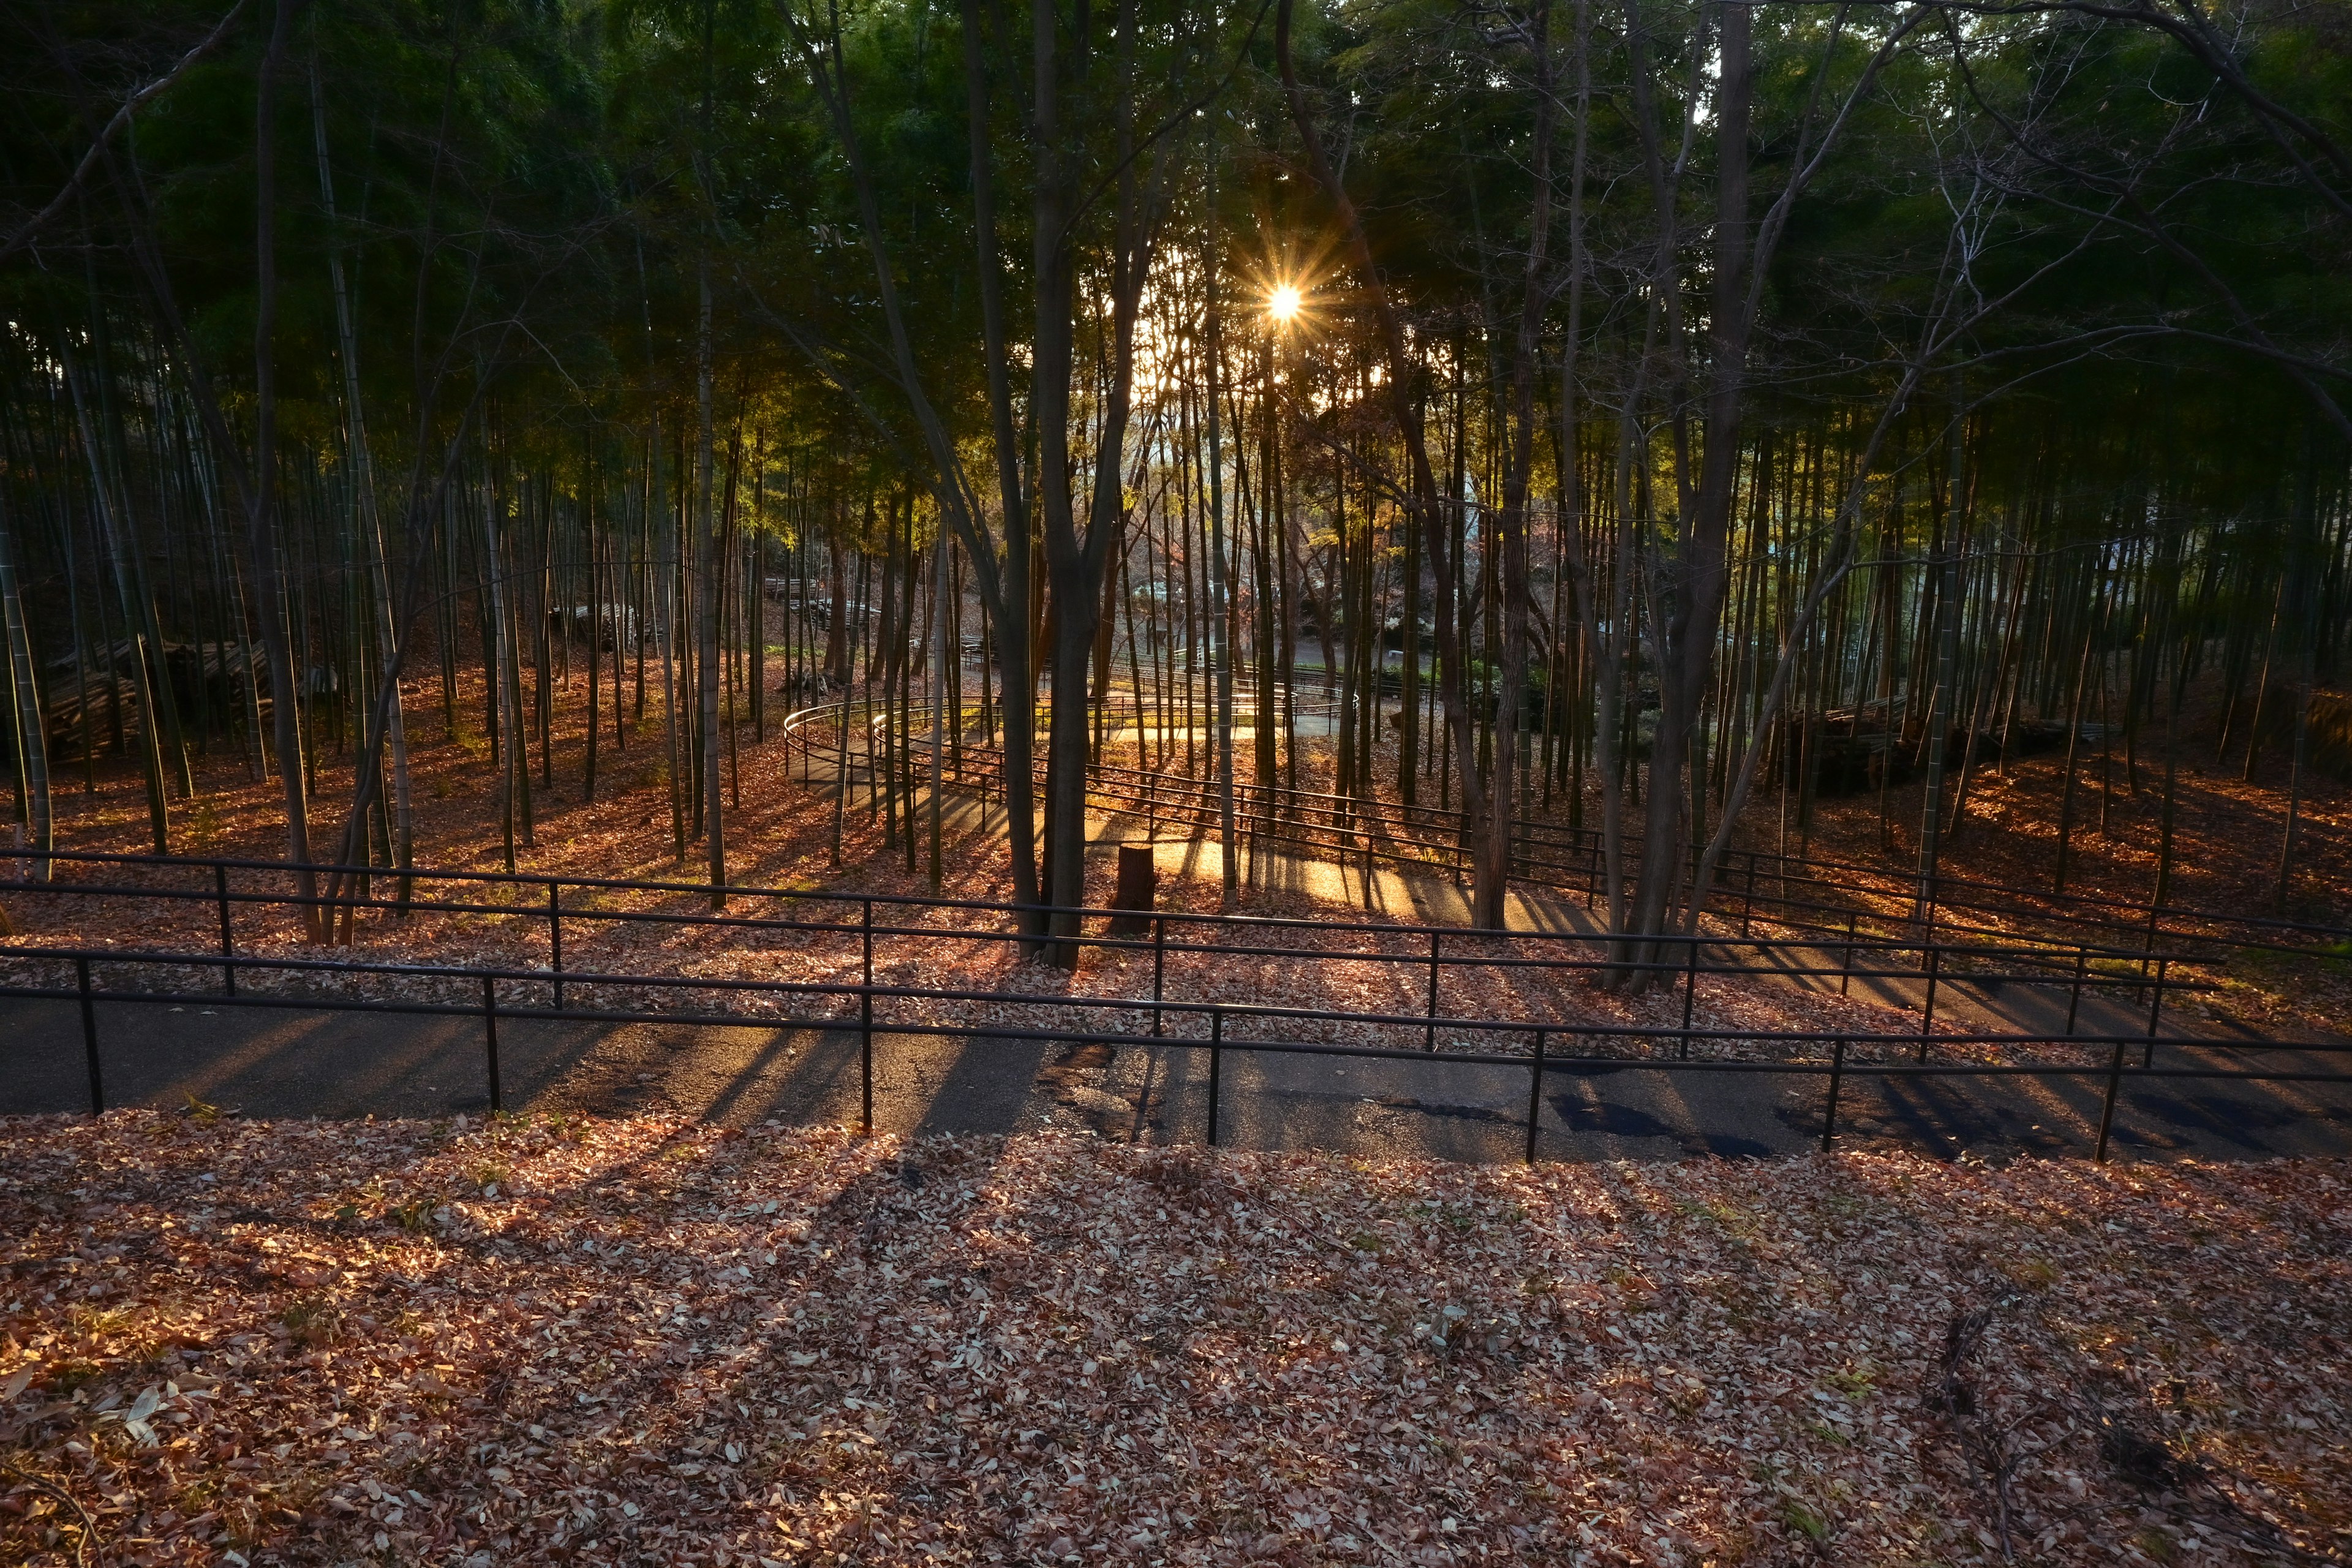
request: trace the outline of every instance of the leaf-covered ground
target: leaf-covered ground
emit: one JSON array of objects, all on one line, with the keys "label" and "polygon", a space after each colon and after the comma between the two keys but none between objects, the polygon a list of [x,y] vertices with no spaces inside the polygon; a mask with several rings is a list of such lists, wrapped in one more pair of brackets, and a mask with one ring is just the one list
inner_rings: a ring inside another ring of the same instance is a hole
[{"label": "leaf-covered ground", "polygon": [[1122,1147],[1058,1137],[903,1142],[770,1126],[738,1134],[675,1121],[267,1124],[137,1112],[0,1124],[0,1561],[35,1563],[2291,1563],[2352,1553],[2352,1168],[2340,1162],[2151,1168],[2024,1161],[2003,1168],[1860,1155],[1769,1163],[1486,1168]]},{"label": "leaf-covered ground", "polygon": [[[927,858],[892,846],[862,786],[843,816],[838,864],[830,785],[803,786],[776,700],[763,744],[746,727],[730,757],[729,876],[739,884],[887,895],[928,892]],[[690,880],[700,875],[698,849],[674,858],[657,707],[620,751],[605,721],[594,801],[583,799],[585,731],[577,699],[585,660],[569,673],[552,725],[553,772],[534,792],[536,829],[515,854],[519,869],[543,874]],[[2172,818],[2174,904],[2239,914],[2274,913],[2278,855],[2290,788],[2280,746],[2270,746],[2252,783],[2240,779],[2242,752],[2215,763],[2218,688],[2198,686],[2185,712]],[[411,753],[418,861],[442,868],[498,869],[503,863],[496,766],[469,727],[479,710],[479,671],[459,670],[457,732],[443,733],[436,686],[413,693]],[[2283,1040],[2334,1037],[2352,1006],[2352,956],[2244,952],[2224,963],[2176,966],[2170,976],[2215,987],[2168,1007],[2180,1025],[2219,1024]],[[1834,898],[1874,910],[1899,931],[1910,907],[1917,784],[1892,792],[1885,835],[1875,792],[1816,801],[1809,830],[1767,790],[1748,815],[1738,842],[1766,851],[1780,847],[1878,870],[1871,889],[1840,879]],[[2049,886],[2061,812],[2063,758],[2044,752],[1973,770],[1963,825],[1944,843],[1943,864],[1950,874],[2034,889]],[[2079,758],[2068,884],[2081,895],[2132,901],[2153,892],[2166,816],[2160,769],[2100,752]],[[218,939],[208,901],[94,902],[12,890],[0,900],[0,928],[45,943],[206,946]],[[180,853],[269,858],[283,855],[282,793],[226,750],[198,760],[199,798],[174,805],[173,847]],[[364,919],[354,934],[362,957],[535,964],[545,958],[544,923],[527,915]],[[2309,769],[2296,786],[2298,871],[2286,910],[2306,919],[2342,921],[2352,908],[2352,787]],[[566,927],[574,966],[626,967],[649,954],[684,966],[674,971],[824,979],[803,961],[745,967],[736,937],[579,920]],[[106,756],[92,775],[95,790],[59,793],[59,847],[137,854],[152,847],[142,774],[131,758]],[[1279,1001],[1341,1009],[1419,1011],[1409,972],[1295,967],[1264,975]],[[1711,1022],[1719,1027],[1903,1029],[1864,1002],[1835,1007],[1757,986]],[[1001,839],[967,817],[946,833],[944,890],[949,897],[998,900],[1011,896]],[[2096,937],[2137,948],[2143,936],[2133,920],[2119,931],[2050,915],[2009,918],[1960,910],[1948,919],[2042,939]],[[236,915],[242,952],[303,952],[291,910],[247,905]],[[1244,913],[1361,919],[1347,900],[1245,888]],[[696,896],[572,890],[568,908],[695,912]],[[349,759],[339,752],[320,759],[318,840],[325,842],[350,786]],[[1213,849],[1188,877],[1162,878],[1164,908],[1214,909]],[[209,888],[202,874],[81,866],[75,879]],[[993,985],[1010,965],[1007,954],[978,946],[954,962],[951,984]],[[1311,790],[1330,784],[1331,747],[1311,739],[1301,746],[1299,783]],[[1580,999],[1545,1014],[1598,1023],[1660,1021]],[[1090,868],[1088,902],[1110,901],[1108,860]],[[1111,763],[1141,763],[1130,731],[1108,747]],[[428,882],[425,899],[463,899],[487,890]],[[1394,742],[1379,752],[1383,796],[1393,797]],[[263,872],[238,872],[239,889],[289,890]],[[1458,999],[1466,1016],[1498,987],[1483,981]],[[1819,935],[1758,922],[1758,937]],[[1571,816],[1564,795],[1549,802],[1555,826]],[[1580,821],[1599,822],[1598,795],[1590,793]],[[2084,921],[2122,918],[2086,905]],[[926,948],[926,971],[950,973]]]},{"label": "leaf-covered ground", "polygon": [[[568,889],[563,956],[572,971],[853,985],[864,973],[856,895],[926,895],[928,877],[908,871],[859,790],[843,816],[843,865],[831,864],[834,810],[829,787],[797,784],[778,721],[766,746],[743,745],[730,873],[740,883],[849,895],[845,901],[735,900],[732,914],[851,923],[834,933],[602,919],[624,914],[698,919],[709,913],[705,895],[636,889]],[[1241,912],[1311,922],[1240,937],[1211,926],[1171,924],[1162,994],[1170,1000],[1412,1016],[1427,1008],[1426,939],[1374,929],[1418,922],[1410,903],[1382,912],[1292,889],[1250,889]],[[876,939],[873,973],[882,984],[1102,998],[1152,995],[1150,955],[1088,950],[1076,975],[1024,964],[1011,943],[969,933],[1004,926],[964,910],[883,905],[877,917],[922,932]],[[26,888],[0,889],[0,931],[29,945],[210,952],[219,937],[209,875],[183,868],[64,864],[60,881],[196,892],[197,898],[81,897]],[[542,791],[537,847],[517,855],[524,872],[674,880],[698,873],[672,860],[663,786],[608,753],[597,802],[585,805],[569,790]],[[514,908],[517,913],[371,910],[331,956],[369,962],[541,967],[551,958],[541,891],[426,879],[418,900]],[[1676,1027],[1684,1009],[1670,985],[1636,997],[1583,984],[1584,973],[1463,965],[1444,971],[1438,1007],[1444,1016],[1648,1029]],[[446,868],[497,869],[495,820],[481,807],[495,782],[483,749],[423,739],[415,747],[422,858]],[[1850,997],[1725,980],[1704,982],[1691,1019],[1700,1029],[1910,1034],[1918,1016],[1857,993]],[[1148,1034],[1147,1016],[1115,1010],[885,1001],[883,1019]],[[844,1004],[752,993],[574,985],[566,994],[576,1006],[727,1010],[756,1016],[837,1015]],[[206,799],[206,833],[183,849],[267,858],[276,854],[273,785],[238,785]],[[252,971],[239,977],[247,993],[474,1001],[474,984],[456,978],[406,981]],[[1001,838],[966,820],[947,837],[945,896],[979,900],[1009,898]],[[61,834],[61,842],[132,854],[144,848],[144,800],[134,774]],[[234,911],[237,952],[246,956],[319,960],[292,905],[242,903]],[[1392,1047],[1423,1044],[1421,1029],[1341,1022],[1253,1025],[1256,1037]],[[1158,908],[1202,916],[1219,909],[1214,849],[1188,875],[1163,876]],[[1601,959],[1599,947],[1465,938],[1452,942],[1452,957]],[[215,971],[100,966],[100,987],[205,990],[217,982]],[[71,984],[71,966],[0,957],[0,975],[44,984]],[[1442,1046],[1531,1051],[1527,1034],[1449,1032]],[[1288,958],[1184,952],[1187,946],[1241,941],[1305,950]],[[1108,906],[1116,865],[1107,854],[1087,862],[1087,901]],[[231,879],[240,893],[290,894],[290,878],[241,869]],[[1586,1036],[1582,1048],[1601,1053],[1651,1049],[1635,1037]],[[1826,948],[1786,962],[1834,965],[1838,953]],[[1171,1033],[1206,1034],[1204,1018],[1174,1019]],[[1347,953],[1385,953],[1412,963],[1343,962]],[[1753,1054],[1745,1038],[1698,1054]],[[1821,1058],[1828,1047],[1811,1042],[1780,1053]],[[2009,1060],[2000,1048],[1959,1047],[1969,1056]],[[1857,1059],[1910,1047],[1857,1047]]]}]

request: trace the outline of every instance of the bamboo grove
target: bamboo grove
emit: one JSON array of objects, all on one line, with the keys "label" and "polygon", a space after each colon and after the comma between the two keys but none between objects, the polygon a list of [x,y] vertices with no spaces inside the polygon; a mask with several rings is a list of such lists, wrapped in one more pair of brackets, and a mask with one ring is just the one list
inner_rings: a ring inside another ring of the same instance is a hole
[{"label": "bamboo grove", "polygon": [[1713,0],[987,3],[766,0],[177,0],[20,8],[7,16],[0,530],[18,845],[51,848],[62,805],[113,766],[143,777],[154,850],[178,848],[209,768],[278,781],[292,861],[387,868],[416,860],[409,748],[457,742],[488,757],[509,863],[551,801],[656,790],[649,821],[723,903],[744,755],[797,710],[835,710],[841,812],[877,814],[909,866],[940,864],[930,735],[1003,747],[1010,886],[1044,933],[1081,902],[1087,767],[1103,762],[1214,782],[1228,903],[1247,869],[1236,804],[1287,787],[1458,815],[1480,921],[1500,921],[1514,825],[1542,817],[1601,833],[1612,928],[1633,940],[1688,928],[1735,833],[1809,847],[1822,799],[1874,796],[1882,844],[1928,882],[1985,772],[2029,751],[2064,758],[2054,888],[2122,777],[2169,792],[2191,700],[2220,708],[2213,755],[2288,781],[2277,893],[2288,897],[2314,711],[2345,668],[2352,437],[2352,13],[2340,4],[1756,5]]}]

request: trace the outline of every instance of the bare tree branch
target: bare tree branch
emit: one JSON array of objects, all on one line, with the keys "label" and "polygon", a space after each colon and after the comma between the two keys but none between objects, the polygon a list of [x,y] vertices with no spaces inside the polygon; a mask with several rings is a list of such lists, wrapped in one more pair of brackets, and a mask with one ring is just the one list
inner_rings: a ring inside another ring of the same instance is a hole
[{"label": "bare tree branch", "polygon": [[92,172],[102,163],[108,146],[129,124],[139,109],[175,83],[193,66],[219,45],[240,16],[247,0],[236,0],[216,26],[166,72],[129,97],[101,130],[58,195],[0,244],[0,260],[24,247],[76,197]]}]

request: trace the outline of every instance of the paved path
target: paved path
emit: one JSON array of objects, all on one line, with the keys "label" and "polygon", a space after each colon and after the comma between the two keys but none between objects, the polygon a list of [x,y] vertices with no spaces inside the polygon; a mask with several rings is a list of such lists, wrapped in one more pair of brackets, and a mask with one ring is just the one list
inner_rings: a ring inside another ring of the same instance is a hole
[{"label": "paved path", "polygon": [[[174,1108],[193,1098],[255,1116],[442,1116],[488,1109],[483,1030],[473,1019],[100,1003],[95,1010],[109,1103]],[[860,1106],[859,1051],[855,1032],[504,1021],[499,1029],[506,1102],[534,1110],[610,1113],[671,1110],[740,1125],[762,1121],[856,1122]],[[1173,1047],[1068,1048],[1014,1037],[959,1041],[884,1032],[875,1042],[874,1121],[883,1131],[983,1132],[1060,1126],[1158,1142],[1196,1141],[1206,1135],[1206,1052]],[[1520,1158],[1531,1079],[1528,1069],[1432,1061],[1360,1061],[1227,1052],[1222,1068],[1220,1134],[1229,1145],[1483,1160]],[[1549,1072],[1539,1100],[1541,1156],[1555,1159],[1790,1154],[1817,1144],[1827,1084],[1822,1077],[1760,1073],[1672,1073],[1631,1067],[1589,1073]],[[1840,1093],[1841,1143],[1934,1152],[2083,1151],[2096,1135],[2102,1079],[1874,1079],[1849,1074]],[[2116,1116],[2115,1144],[2130,1157],[2249,1158],[2352,1152],[2352,1098],[2342,1085],[2251,1084],[2170,1079],[2130,1085]],[[72,1003],[4,1003],[9,1063],[0,1085],[0,1113],[82,1110],[89,1101],[78,1012]],[[2158,1049],[2166,1066],[2208,1058],[2178,1047]]]},{"label": "paved path", "polygon": [[[175,1108],[192,1098],[253,1116],[440,1116],[488,1109],[484,1030],[476,1019],[100,1002],[95,1010],[108,1102]],[[506,1020],[499,1025],[501,1078],[509,1108],[604,1114],[669,1110],[728,1122],[857,1121],[862,1100],[858,1037],[854,1031]],[[885,1025],[874,1043],[873,1121],[881,1131],[985,1132],[1060,1126],[1156,1142],[1199,1141],[1207,1128],[1208,1053],[1172,1047],[1070,1047],[1013,1036],[959,1040],[892,1033]],[[1220,1135],[1229,1145],[1483,1160],[1521,1158],[1529,1103],[1530,1070],[1429,1059],[1366,1061],[1230,1051],[1222,1064]],[[1798,1073],[1665,1072],[1632,1067],[1547,1074],[1538,1102],[1541,1157],[1580,1159],[1782,1154],[1818,1146],[1827,1079]],[[2086,1151],[2096,1136],[2105,1075],[2044,1079],[1966,1076],[1896,1079],[1853,1073],[1842,1084],[1837,1124],[1842,1146],[1907,1147],[1933,1153]],[[2173,1079],[2129,1084],[2116,1118],[2114,1145],[2126,1157],[2252,1158],[2352,1152],[2352,1086]],[[0,1114],[87,1110],[89,1090],[79,1011],[72,1003],[0,1001]],[[1263,883],[1412,920],[1452,922],[1464,914],[1464,894],[1449,879],[1355,868],[1283,855],[1261,864]],[[1943,987],[1937,1016],[1988,1027],[2056,1032],[2063,1026],[2064,994],[2015,985],[1988,997]],[[2158,1065],[2336,1071],[2352,1059],[2159,1045]],[[1517,929],[1592,930],[1577,903],[1534,889],[1515,896],[1510,921]],[[1171,838],[1156,843],[1163,874],[1217,875],[1215,844]],[[1891,1005],[1917,1007],[1917,980],[1855,981],[1854,988]],[[2086,1029],[2124,1029],[2145,1020],[2117,1003],[2085,1002]],[[1142,822],[1116,817],[1095,823],[1096,853],[1142,833]],[[1713,983],[1835,986],[1834,977]],[[976,805],[958,803],[959,826],[976,827]]]}]

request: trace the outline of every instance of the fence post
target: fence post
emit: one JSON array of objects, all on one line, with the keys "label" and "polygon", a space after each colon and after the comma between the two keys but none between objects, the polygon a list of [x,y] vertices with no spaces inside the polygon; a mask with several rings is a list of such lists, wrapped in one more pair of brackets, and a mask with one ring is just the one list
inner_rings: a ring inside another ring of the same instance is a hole
[{"label": "fence post", "polygon": [[2125,1042],[2119,1037],[2114,1045],[2095,1154],[2095,1163],[2105,1163],[2113,1120],[2118,1099],[2124,1063]]},{"label": "fence post", "polygon": [[89,959],[80,956],[76,961],[79,1007],[82,1024],[92,1116],[102,1116],[105,1107],[94,1013]]},{"label": "fence post", "polygon": [[1533,1059],[1526,1134],[1525,1163],[1535,1163],[1540,1113],[1540,1098],[1545,1069],[1545,1052],[1546,1032],[1539,1028],[1535,1031]]},{"label": "fence post", "polygon": [[1154,915],[1154,962],[1152,1033],[1154,1037],[1160,1037],[1163,1033],[1164,1016],[1160,1006],[1164,998],[1165,915]]},{"label": "fence post", "polygon": [[490,1108],[494,1114],[504,1110],[499,1049],[494,976],[486,973],[482,978],[486,1053]]},{"label": "fence post", "polygon": [[1223,1016],[1221,1007],[1213,1009],[1208,1093],[1209,1099],[1207,1116],[1207,1142],[1212,1147],[1218,1147],[1220,1140],[1219,1119]]},{"label": "fence post", "polygon": [[1679,1052],[1680,1058],[1687,1059],[1690,1047],[1699,942],[1695,932],[1687,941],[1685,1005],[1683,1010]]},{"label": "fence post", "polygon": [[871,899],[863,900],[862,910],[863,976],[860,994],[861,1010],[861,1133],[869,1137],[873,1130],[873,1078],[872,1068],[873,1020],[873,914]]},{"label": "fence post", "polygon": [[1829,1085],[1821,1144],[1823,1152],[1831,1152],[1834,1134],[1846,1041],[1841,1035],[1834,1042],[1832,1066]]},{"label": "fence post", "polygon": [[553,976],[553,1006],[560,1012],[563,1007],[563,966],[559,881],[551,880],[547,888],[551,948],[551,966]]},{"label": "fence post", "polygon": [[1846,924],[1845,942],[1843,951],[1840,995],[1843,997],[1848,995],[1851,978],[1857,911],[1850,911]]},{"label": "fence post", "polygon": [[2147,1026],[2147,1040],[2144,1068],[2152,1068],[2154,1052],[2158,1037],[2164,987],[2168,969],[2168,957],[2158,960]]},{"label": "fence post", "polygon": [[1940,948],[1935,945],[1931,939],[1926,953],[1927,982],[1921,1031],[1921,1060],[1925,1059],[1925,1040],[1932,1029],[1940,963]]},{"label": "fence post", "polygon": [[2076,963],[2071,994],[2065,1033],[2071,1037],[2076,1030],[2080,1002],[2087,967],[2087,944],[2078,944]]},{"label": "fence post", "polygon": [[1427,1002],[1427,1016],[1430,1021],[1425,1035],[1425,1052],[1434,1054],[1434,1023],[1438,1008],[1439,981],[1442,931],[1433,931],[1431,936],[1430,972]]},{"label": "fence post", "polygon": [[[219,861],[214,864],[221,956],[228,960],[235,956],[234,942],[226,866]],[[233,999],[236,994],[236,973],[233,964],[225,963],[222,967],[225,994]]]},{"label": "fence post", "polygon": [[1748,854],[1748,863],[1741,926],[1742,937],[1751,935],[1750,930],[1757,873],[1757,853],[1751,850]]}]

